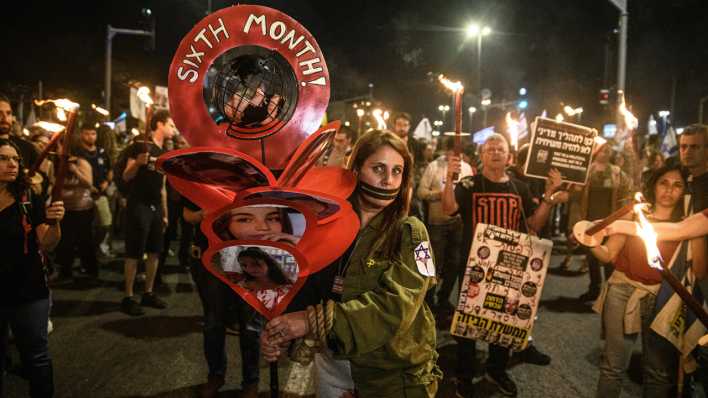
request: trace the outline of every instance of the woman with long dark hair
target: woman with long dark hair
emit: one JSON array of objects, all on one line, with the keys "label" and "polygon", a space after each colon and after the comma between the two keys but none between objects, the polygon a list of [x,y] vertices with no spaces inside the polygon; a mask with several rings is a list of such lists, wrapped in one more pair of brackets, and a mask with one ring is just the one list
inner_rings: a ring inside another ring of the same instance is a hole
[{"label": "woman with long dark hair", "polygon": [[321,298],[321,303],[304,311],[288,313],[270,321],[261,339],[262,350],[267,360],[275,361],[286,343],[305,336],[315,340],[323,352],[317,357],[318,387],[321,396],[339,396],[347,390],[346,371],[350,370],[353,387],[361,397],[434,397],[441,374],[436,362],[438,355],[435,349],[436,338],[434,318],[424,299],[435,274],[426,228],[417,218],[407,216],[412,192],[413,163],[405,142],[391,132],[374,130],[362,136],[354,147],[349,166],[358,179],[358,185],[350,200],[360,219],[361,228],[356,240],[345,254],[329,268],[336,274],[326,287],[331,293]]},{"label": "woman with long dark hair", "polygon": [[223,240],[246,239],[265,240],[281,242],[296,245],[301,238],[293,235],[293,230],[292,223],[288,214],[287,208],[278,206],[250,205],[233,209],[227,214],[214,223],[214,229],[216,234]]},{"label": "woman with long dark hair", "polygon": [[[24,367],[28,373],[31,397],[51,397],[54,391],[52,362],[48,351],[47,328],[50,302],[42,253],[53,249],[61,238],[60,221],[64,215],[63,203],[58,201],[45,208],[43,198],[33,193],[26,180],[23,163],[16,146],[7,139],[0,139],[0,250],[3,254],[3,259],[0,263],[0,366],[5,364],[8,347],[8,334],[11,327]],[[3,396],[3,372],[0,372],[0,396]]]},{"label": "woman with long dark hair", "polygon": [[[640,332],[642,337],[643,364],[643,396],[652,397],[669,396],[675,383],[678,353],[670,343],[651,330],[650,326],[655,317],[655,301],[662,279],[659,271],[648,266],[643,240],[637,237],[622,235],[613,235],[603,244],[591,249],[593,255],[603,262],[612,263],[615,268],[594,308],[601,313],[605,341],[596,396],[606,398],[619,397],[623,376],[628,365],[632,344]],[[687,185],[685,172],[678,165],[662,167],[653,174],[645,188],[645,195],[652,207],[646,215],[651,222],[675,222],[682,218],[683,196]],[[659,241],[658,246],[663,259],[671,259],[680,242],[676,241]],[[705,254],[696,252],[693,257],[694,270],[705,273]],[[698,244],[693,248],[704,249],[704,245]]]},{"label": "woman with long dark hair", "polygon": [[263,303],[266,308],[273,309],[290,290],[292,283],[285,275],[279,265],[271,256],[261,249],[257,247],[249,247],[239,252],[238,257],[238,261],[243,272],[244,279],[238,283],[241,286],[255,294],[259,301]]}]

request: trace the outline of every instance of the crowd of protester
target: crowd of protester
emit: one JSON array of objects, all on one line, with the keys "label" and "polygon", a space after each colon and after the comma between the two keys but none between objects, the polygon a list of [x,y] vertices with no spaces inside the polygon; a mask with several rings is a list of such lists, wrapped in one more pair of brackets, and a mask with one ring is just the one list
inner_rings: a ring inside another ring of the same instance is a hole
[{"label": "crowd of protester", "polygon": [[[396,396],[398,390],[417,396],[432,396],[441,374],[435,363],[433,323],[440,330],[448,329],[458,300],[453,289],[462,282],[475,225],[483,222],[566,242],[567,251],[560,268],[589,272],[589,290],[580,295],[579,302],[593,302],[602,319],[605,340],[597,396],[618,398],[630,351],[628,340],[641,334],[643,351],[644,396],[665,397],[676,389],[679,351],[649,328],[656,315],[655,300],[662,277],[647,267],[641,240],[616,234],[589,250],[576,247],[570,232],[576,221],[602,219],[627,202],[634,191],[643,191],[651,204],[649,220],[677,222],[706,208],[708,127],[689,125],[679,137],[679,156],[667,159],[654,147],[641,148],[642,173],[634,173],[611,141],[595,149],[586,186],[564,184],[556,169],[545,180],[524,176],[523,168],[529,147],[523,146],[513,154],[504,135],[493,134],[478,149],[473,143],[457,149],[453,136],[429,141],[410,137],[411,116],[403,112],[392,118],[391,132],[373,131],[360,136],[347,126],[336,133],[332,149],[319,161],[321,166],[350,167],[362,183],[376,184],[378,176],[366,174],[367,159],[378,153],[399,169],[390,170],[396,195],[376,200],[358,191],[351,200],[360,211],[366,245],[347,251],[348,260],[367,250],[396,251],[383,241],[400,232],[389,228],[383,238],[369,230],[373,224],[378,232],[384,215],[428,236],[435,259],[434,282],[397,273],[384,276],[394,282],[404,278],[415,286],[381,304],[378,310],[405,308],[408,312],[382,318],[351,310],[358,304],[343,300],[342,295],[327,295],[335,304],[334,332],[346,361],[331,350],[314,358],[319,377],[328,381],[322,367],[336,370],[330,384],[320,384],[322,394],[356,389],[365,396]],[[127,316],[145,315],[145,308],[165,309],[168,305],[155,291],[170,292],[162,273],[173,241],[178,240],[177,257],[181,269],[191,272],[204,312],[203,340],[209,377],[200,394],[212,398],[224,384],[226,371],[226,327],[239,324],[244,397],[257,397],[260,354],[273,360],[281,353],[280,345],[305,335],[302,329],[290,329],[304,310],[268,322],[200,263],[208,242],[198,227],[203,217],[202,210],[178,194],[155,167],[155,159],[167,151],[187,146],[167,111],[156,111],[147,127],[149,132],[120,143],[106,126],[86,115],[69,141],[67,174],[57,199],[47,202],[55,183],[58,158],[50,156],[37,166],[36,178],[24,176],[50,141],[52,134],[36,127],[27,137],[16,128],[9,99],[0,96],[0,241],[6,253],[17,253],[18,264],[4,264],[0,272],[0,365],[4,368],[10,330],[26,367],[33,396],[52,396],[52,367],[47,340],[50,310],[48,285],[74,282],[76,277],[100,279],[104,260],[114,258],[120,236],[124,242],[124,297],[119,306]],[[389,346],[388,354],[377,358],[369,352],[358,352],[354,342],[379,346],[400,336],[388,336],[380,330],[396,330],[395,326],[371,329],[377,336],[358,329],[345,337],[337,322],[360,322],[360,317],[398,324],[402,317],[417,319],[411,327],[433,338],[406,342],[432,352],[422,360]],[[553,344],[541,335],[523,351],[514,353],[502,346],[490,345],[484,374],[506,396],[516,396],[518,387],[506,371],[512,358],[543,367],[553,359],[537,347]],[[459,397],[474,397],[475,340],[457,339],[457,364],[454,375]],[[513,214],[480,216],[472,195],[501,198],[524,210]],[[704,236],[691,240],[693,273],[700,281],[706,274]],[[659,246],[664,258],[671,258],[679,242],[664,242]],[[417,368],[416,377],[409,380],[395,373]],[[140,277],[144,289],[139,300],[135,298],[135,281]],[[402,243],[415,246],[421,242],[404,234]],[[258,338],[265,333],[274,338],[259,345]],[[343,367],[353,385],[340,378]],[[394,368],[377,368],[382,363],[395,363]],[[639,309],[629,315],[629,305]]]}]

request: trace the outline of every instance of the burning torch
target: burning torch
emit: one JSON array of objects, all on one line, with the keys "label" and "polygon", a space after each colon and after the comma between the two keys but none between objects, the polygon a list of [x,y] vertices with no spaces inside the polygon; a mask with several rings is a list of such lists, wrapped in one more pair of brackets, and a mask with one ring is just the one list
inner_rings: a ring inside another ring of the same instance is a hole
[{"label": "burning torch", "polygon": [[73,130],[78,112],[79,104],[73,102],[67,99],[59,99],[55,100],[47,100],[34,102],[39,106],[50,102],[56,105],[57,117],[60,121],[64,122],[63,135],[56,125],[46,123],[45,127],[49,127],[53,129],[54,135],[52,139],[30,170],[33,175],[53,147],[57,145],[59,140],[59,135],[63,136],[61,152],[59,158],[54,186],[52,187],[51,198],[51,202],[55,202],[61,200],[61,196],[68,167],[68,162],[70,155],[70,135]]},{"label": "burning torch", "polygon": [[150,89],[145,86],[141,86],[137,92],[137,96],[145,105],[145,127],[143,139],[143,152],[149,152],[149,148],[148,145],[150,125],[153,111],[152,109],[153,101],[150,95]]},{"label": "burning torch", "polygon": [[[643,204],[636,204],[633,210],[637,217],[639,225],[638,233],[644,244],[646,249],[646,253],[649,266],[660,271],[662,278],[667,282],[705,327],[708,328],[708,314],[705,310],[702,305],[688,290],[669,269],[664,267],[664,263],[657,245],[657,235],[652,226],[642,212]],[[638,193],[634,196],[640,198],[642,194]]]},{"label": "burning torch", "polygon": [[[437,78],[443,86],[453,94],[455,106],[454,113],[455,111],[455,143],[454,152],[456,156],[460,156],[462,149],[461,139],[462,117],[462,95],[464,91],[464,88],[460,81],[453,82],[441,74]],[[459,177],[457,173],[452,176],[453,180],[457,180]]]}]

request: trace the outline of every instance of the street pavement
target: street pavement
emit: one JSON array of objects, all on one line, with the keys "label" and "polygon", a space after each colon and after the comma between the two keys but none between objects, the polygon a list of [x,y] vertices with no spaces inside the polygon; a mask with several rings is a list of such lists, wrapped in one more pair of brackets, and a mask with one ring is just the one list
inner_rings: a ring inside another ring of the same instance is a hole
[{"label": "street pavement", "polygon": [[[103,260],[99,281],[95,283],[80,277],[73,283],[56,286],[53,290],[52,318],[54,330],[49,339],[55,374],[56,397],[194,397],[206,379],[207,371],[202,349],[201,324],[201,306],[189,274],[180,269],[173,257],[168,260],[165,277],[171,292],[161,294],[170,306],[164,310],[148,309],[143,317],[131,317],[119,312],[119,303],[122,297],[122,263],[121,259]],[[580,267],[581,257],[575,257],[570,272],[558,269],[561,257],[553,255],[533,336],[537,347],[552,357],[551,365],[544,366],[516,363],[511,366],[510,375],[517,382],[520,397],[594,397],[601,352],[600,325],[599,316],[591,311],[589,304],[579,303],[575,298],[586,290],[589,275],[574,271]],[[450,379],[455,361],[455,344],[446,331],[439,331],[439,363],[446,375],[438,393],[438,397],[454,397],[454,388]],[[236,334],[231,332],[227,338],[229,365],[226,384],[219,397],[235,397],[240,387],[239,348]],[[636,344],[624,385],[623,397],[640,397],[639,344]],[[295,383],[300,390],[312,392],[311,380],[292,370],[286,360],[280,364],[280,384]],[[6,376],[7,398],[27,397],[27,383],[19,377],[16,368]],[[499,391],[479,377],[477,384],[480,397],[502,397]],[[261,397],[268,397],[269,374],[267,364],[261,362]],[[486,355],[486,345],[478,344],[478,361]],[[13,367],[17,367],[18,355],[12,348]]]}]

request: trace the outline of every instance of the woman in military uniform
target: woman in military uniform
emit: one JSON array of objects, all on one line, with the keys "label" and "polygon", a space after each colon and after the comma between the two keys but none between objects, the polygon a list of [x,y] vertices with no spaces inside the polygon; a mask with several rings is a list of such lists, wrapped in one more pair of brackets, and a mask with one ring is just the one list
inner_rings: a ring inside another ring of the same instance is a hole
[{"label": "woman in military uniform", "polygon": [[[328,269],[335,277],[318,279],[329,284],[331,293],[321,298],[321,304],[307,307],[307,311],[291,312],[270,320],[261,338],[262,351],[267,360],[275,361],[290,341],[305,337],[311,346],[319,347],[323,353],[319,359],[347,360],[356,393],[362,397],[434,397],[442,374],[436,364],[437,355],[434,317],[424,300],[427,290],[433,286],[435,272],[427,232],[422,222],[413,217],[407,217],[412,187],[412,160],[405,143],[391,132],[374,130],[361,137],[353,150],[349,167],[357,177],[358,185],[350,200],[360,219],[361,227],[356,240],[345,254]],[[328,383],[331,379],[322,377],[323,364],[318,360],[318,390],[323,391],[322,383]]]}]

